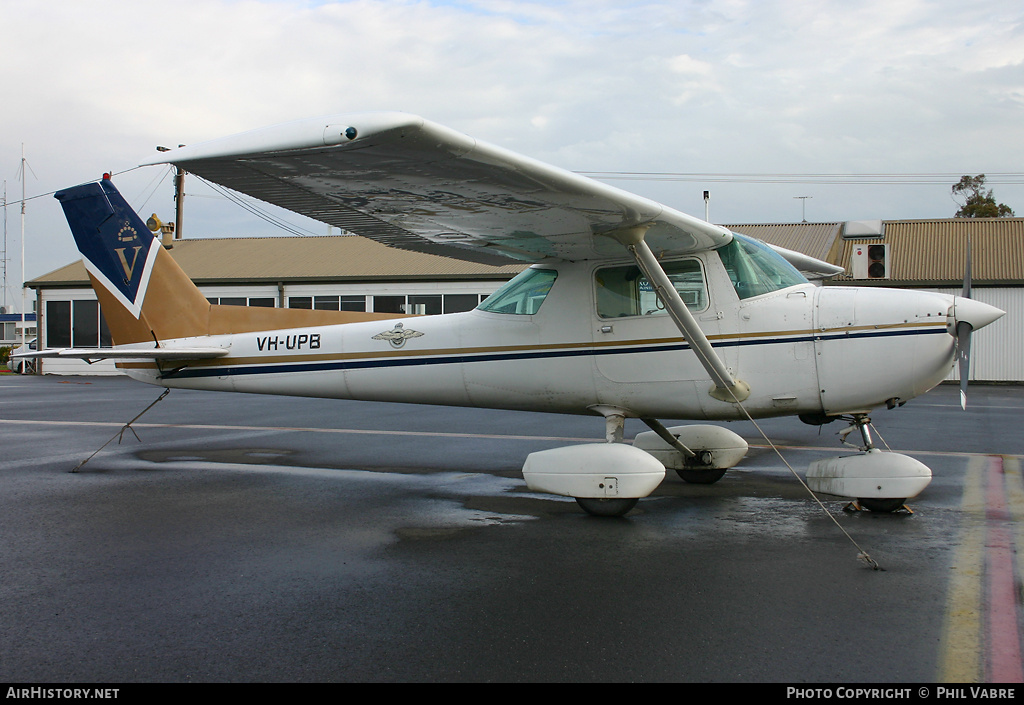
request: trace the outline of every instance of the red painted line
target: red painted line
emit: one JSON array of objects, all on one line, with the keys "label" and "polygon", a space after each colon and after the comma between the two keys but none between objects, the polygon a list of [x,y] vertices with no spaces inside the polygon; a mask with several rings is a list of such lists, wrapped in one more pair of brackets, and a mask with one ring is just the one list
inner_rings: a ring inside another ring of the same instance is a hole
[{"label": "red painted line", "polygon": [[1014,568],[1014,545],[1010,517],[1007,509],[1002,458],[990,456],[987,476],[987,513],[988,535],[987,543],[988,611],[988,681],[998,683],[1019,683],[1024,682]]}]

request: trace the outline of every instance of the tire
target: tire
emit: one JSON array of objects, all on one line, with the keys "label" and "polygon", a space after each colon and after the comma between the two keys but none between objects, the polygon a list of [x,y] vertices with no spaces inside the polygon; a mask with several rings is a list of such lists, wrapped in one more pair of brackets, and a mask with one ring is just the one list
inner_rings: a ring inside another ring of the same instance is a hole
[{"label": "tire", "polygon": [[702,469],[685,468],[675,470],[680,478],[689,483],[696,484],[712,484],[720,480],[725,474],[727,469]]},{"label": "tire", "polygon": [[610,517],[619,517],[623,516],[631,510],[638,502],[638,498],[620,498],[612,499],[590,498],[582,498],[578,497],[574,499],[584,511],[593,516]]},{"label": "tire", "polygon": [[899,510],[906,503],[906,498],[890,499],[866,498],[862,498],[857,501],[863,508],[873,512],[882,513],[891,513]]}]

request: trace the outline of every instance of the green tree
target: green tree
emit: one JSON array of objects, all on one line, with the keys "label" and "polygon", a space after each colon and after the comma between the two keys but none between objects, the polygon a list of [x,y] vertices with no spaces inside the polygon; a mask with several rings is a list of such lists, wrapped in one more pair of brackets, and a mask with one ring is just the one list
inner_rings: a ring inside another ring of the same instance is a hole
[{"label": "green tree", "polygon": [[961,218],[1006,217],[1014,217],[1014,212],[1006,205],[995,201],[992,190],[985,191],[985,174],[974,176],[964,175],[957,184],[952,187],[952,196],[961,206],[954,217]]}]

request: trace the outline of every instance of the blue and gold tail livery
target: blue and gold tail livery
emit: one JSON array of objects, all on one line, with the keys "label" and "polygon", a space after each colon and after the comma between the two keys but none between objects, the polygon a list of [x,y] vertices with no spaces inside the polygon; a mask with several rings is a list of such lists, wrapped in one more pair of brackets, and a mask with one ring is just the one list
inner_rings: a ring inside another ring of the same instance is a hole
[{"label": "blue and gold tail livery", "polygon": [[137,320],[140,316],[143,302],[160,244],[110,181],[106,178],[99,182],[85,184],[58,192],[54,195],[60,202],[87,269]]},{"label": "blue and gold tail livery", "polygon": [[203,336],[396,318],[394,314],[211,305],[171,255],[153,235],[107,177],[101,181],[68,188],[55,194],[61,205],[85,264],[115,345],[147,344],[151,346],[168,340]]},{"label": "blue and gold tail livery", "polygon": [[210,304],[128,204],[108,178],[101,181],[80,185],[56,193],[81,254],[115,344],[152,343],[174,338],[209,334]]}]

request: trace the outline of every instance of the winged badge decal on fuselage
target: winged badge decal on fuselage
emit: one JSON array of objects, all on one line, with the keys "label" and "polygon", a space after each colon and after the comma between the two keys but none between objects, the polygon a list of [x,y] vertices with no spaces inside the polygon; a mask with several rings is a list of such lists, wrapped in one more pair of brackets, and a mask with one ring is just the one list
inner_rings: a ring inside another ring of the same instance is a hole
[{"label": "winged badge decal on fuselage", "polygon": [[397,323],[393,329],[371,336],[375,340],[387,340],[394,348],[401,348],[409,338],[420,337],[424,335],[424,333],[410,329],[405,329],[403,323]]}]

